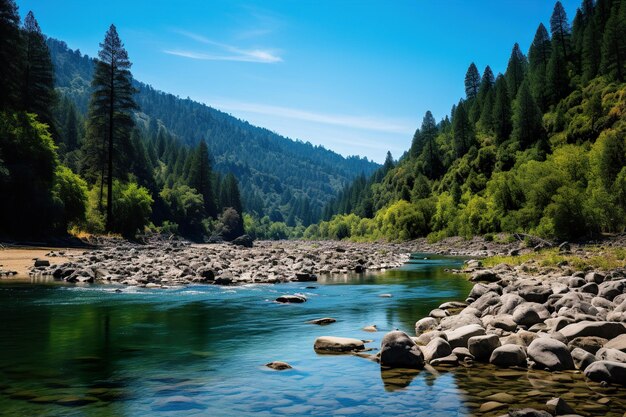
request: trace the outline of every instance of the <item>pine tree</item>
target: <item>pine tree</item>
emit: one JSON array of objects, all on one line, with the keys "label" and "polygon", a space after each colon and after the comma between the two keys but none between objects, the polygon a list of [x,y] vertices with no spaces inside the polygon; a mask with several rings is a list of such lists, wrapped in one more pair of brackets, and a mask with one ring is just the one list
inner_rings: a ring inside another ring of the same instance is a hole
[{"label": "pine tree", "polygon": [[513,118],[513,129],[511,137],[520,144],[520,149],[525,149],[531,146],[536,142],[544,141],[545,135],[545,131],[542,122],[542,114],[531,93],[527,81],[525,81],[520,88],[515,104],[515,108]]},{"label": "pine tree", "polygon": [[602,43],[599,28],[598,17],[592,17],[584,30],[581,60],[581,69],[583,81],[587,82],[593,79],[597,75],[599,68],[601,59]]},{"label": "pine tree", "polygon": [[19,91],[20,38],[19,27],[20,20],[17,6],[13,0],[0,0],[0,105],[0,109],[11,108],[16,107]]},{"label": "pine tree", "polygon": [[484,98],[489,91],[491,91],[495,84],[495,78],[492,70],[488,64],[484,70],[479,89],[479,98],[484,101]]},{"label": "pine tree", "polygon": [[37,114],[40,121],[48,125],[54,139],[58,141],[58,135],[52,112],[56,99],[54,87],[54,71],[49,51],[39,25],[31,11],[29,11],[24,21],[23,34],[24,40],[23,44],[25,59],[24,66],[22,70],[21,95],[21,106],[23,110]]},{"label": "pine tree", "polygon": [[189,173],[188,184],[191,187],[196,189],[204,198],[204,206],[206,214],[213,218],[217,218],[217,212],[216,201],[213,184],[213,176],[209,156],[208,148],[205,141],[201,140],[192,156],[192,160]]},{"label": "pine tree", "polygon": [[491,88],[485,96],[480,117],[478,123],[481,129],[488,133],[493,132],[493,113],[495,98],[495,88]]},{"label": "pine tree", "polygon": [[466,73],[465,80],[465,89],[467,100],[473,99],[477,97],[481,81],[480,75],[476,66],[472,61]]},{"label": "pine tree", "polygon": [[556,42],[556,47],[560,48],[560,52],[567,62],[569,55],[569,46],[571,35],[571,29],[563,6],[560,1],[557,1],[554,8],[553,13],[550,20],[551,32],[554,42]]},{"label": "pine tree", "polygon": [[550,38],[547,30],[543,24],[540,24],[537,30],[532,44],[529,50],[529,69],[530,85],[531,91],[542,111],[547,111],[549,104],[549,98],[546,92],[546,74],[552,47]]},{"label": "pine tree", "polygon": [[79,148],[78,118],[75,107],[72,102],[69,102],[67,108],[65,116],[63,125],[64,141],[64,149],[66,153],[71,152]]},{"label": "pine tree", "polygon": [[620,2],[615,2],[611,11],[611,15],[606,25],[602,45],[602,54],[601,67],[602,73],[620,82],[626,81],[626,2],[622,1],[620,7]]},{"label": "pine tree", "polygon": [[242,212],[242,206],[240,193],[238,183],[236,177],[232,173],[228,173],[224,178],[221,188],[220,193],[220,203],[222,209],[229,207],[234,208],[241,216]]},{"label": "pine tree", "polygon": [[511,102],[506,81],[501,74],[496,80],[495,90],[496,92],[494,105],[492,114],[493,120],[493,129],[496,136],[497,143],[502,143],[507,140],[508,140],[511,133],[512,127],[511,119],[512,115],[511,108]]},{"label": "pine tree", "polygon": [[122,158],[127,155],[130,147],[130,135],[134,125],[132,113],[137,107],[133,97],[135,91],[131,84],[132,80],[130,70],[131,64],[114,25],[111,25],[105,36],[104,42],[100,44],[101,49],[98,54],[92,85],[93,91],[89,105],[88,124],[88,134],[84,149],[85,160],[93,176],[99,169],[100,189],[100,208],[102,210],[104,181],[106,176],[107,184],[106,231],[112,230],[112,205],[113,177],[124,173]]},{"label": "pine tree", "polygon": [[459,158],[466,154],[474,144],[474,132],[467,113],[465,102],[461,101],[456,108],[455,114],[453,120],[453,143],[456,157]]},{"label": "pine tree", "polygon": [[525,77],[527,69],[528,63],[527,59],[521,50],[518,43],[515,43],[510,57],[505,75],[507,81],[509,94],[513,97],[517,96],[517,92]]}]

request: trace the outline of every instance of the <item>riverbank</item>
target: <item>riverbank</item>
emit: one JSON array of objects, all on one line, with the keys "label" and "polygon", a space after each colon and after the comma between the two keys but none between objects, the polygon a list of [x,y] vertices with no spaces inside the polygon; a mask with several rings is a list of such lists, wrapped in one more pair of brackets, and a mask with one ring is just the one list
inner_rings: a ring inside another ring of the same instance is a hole
[{"label": "riverbank", "polygon": [[17,278],[22,279],[28,277],[36,261],[39,260],[41,264],[61,264],[69,262],[71,257],[81,254],[83,250],[71,248],[24,247],[18,246],[16,247],[3,247],[0,251],[0,278]]},{"label": "riverbank", "polygon": [[400,267],[409,259],[410,253],[405,245],[386,243],[363,244],[347,242],[257,241],[252,248],[230,244],[193,244],[188,242],[162,240],[141,244],[120,240],[107,239],[101,242],[96,249],[73,253],[67,257],[67,262],[59,262],[44,266],[32,266],[29,274],[48,276],[69,282],[102,282],[155,288],[198,283],[229,285],[252,283],[274,283],[298,281],[316,281],[317,275],[382,270]]}]

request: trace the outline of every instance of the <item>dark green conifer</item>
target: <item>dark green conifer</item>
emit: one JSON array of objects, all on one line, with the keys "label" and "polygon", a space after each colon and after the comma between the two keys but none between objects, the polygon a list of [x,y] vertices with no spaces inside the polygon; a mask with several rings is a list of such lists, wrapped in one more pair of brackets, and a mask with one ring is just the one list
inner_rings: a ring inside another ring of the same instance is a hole
[{"label": "dark green conifer", "polygon": [[512,127],[511,116],[512,118],[511,103],[506,80],[501,74],[496,80],[495,91],[495,100],[492,113],[493,121],[493,128],[496,138],[497,143],[502,143],[507,140],[508,140],[511,133]]},{"label": "dark green conifer", "polygon": [[527,59],[522,52],[518,43],[516,43],[513,48],[508,64],[505,76],[507,83],[508,91],[511,97],[515,97],[519,88],[524,80],[526,74],[528,63]]}]

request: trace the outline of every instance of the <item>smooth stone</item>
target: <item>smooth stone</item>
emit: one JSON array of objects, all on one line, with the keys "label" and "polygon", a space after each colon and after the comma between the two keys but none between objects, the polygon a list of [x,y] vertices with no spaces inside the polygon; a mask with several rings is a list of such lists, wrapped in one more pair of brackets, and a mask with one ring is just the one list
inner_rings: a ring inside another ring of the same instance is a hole
[{"label": "smooth stone", "polygon": [[583,321],[566,326],[559,331],[569,340],[572,340],[578,337],[589,336],[593,336],[611,340],[618,336],[626,333],[626,325],[622,323],[603,321],[593,322],[595,321]]},{"label": "smooth stone", "polygon": [[423,353],[417,345],[406,333],[399,331],[393,331],[386,334],[381,341],[380,360],[380,365],[384,367],[395,368],[423,369],[425,363]]},{"label": "smooth stone", "polygon": [[467,360],[472,361],[474,360],[474,356],[470,353],[468,348],[462,347],[458,347],[453,349],[452,353],[458,357],[459,361],[465,361]]},{"label": "smooth stone", "polygon": [[512,316],[514,321],[519,325],[531,326],[536,324],[541,323],[550,316],[548,310],[541,304],[529,302],[525,302],[517,306],[513,312]]},{"label": "smooth stone", "polygon": [[624,363],[608,361],[596,361],[589,365],[584,371],[585,376],[593,381],[600,382],[607,382],[626,386],[626,364]]},{"label": "smooth stone", "polygon": [[292,366],[285,362],[279,361],[272,361],[274,362],[267,363],[265,366],[275,370],[283,370],[292,369]]},{"label": "smooth stone", "polygon": [[593,336],[585,336],[583,337],[579,337],[572,340],[568,343],[569,349],[580,348],[592,354],[596,354],[596,352],[602,348],[609,340]]},{"label": "smooth stone", "polygon": [[481,326],[477,324],[472,324],[460,327],[454,330],[448,331],[446,332],[447,338],[449,343],[452,348],[461,347],[467,347],[468,342],[471,337],[485,335],[485,329]]},{"label": "smooth stone", "polygon": [[499,276],[494,272],[490,270],[482,270],[480,271],[474,272],[470,278],[470,281],[475,282],[496,282],[500,280]]},{"label": "smooth stone", "polygon": [[626,334],[622,334],[608,341],[603,347],[611,349],[616,349],[626,353]]},{"label": "smooth stone", "polygon": [[511,417],[554,417],[546,411],[529,408],[523,408],[525,409],[514,410],[510,410],[508,416]]},{"label": "smooth stone", "polygon": [[436,329],[438,322],[435,318],[431,317],[426,317],[419,320],[415,323],[415,331],[416,335],[419,335],[425,332],[430,331]]},{"label": "smooth stone", "polygon": [[559,370],[565,370],[574,369],[574,364],[570,352],[565,344],[557,340],[545,337],[542,337],[534,340],[528,347],[527,354],[530,359],[535,362],[535,367],[552,371]]},{"label": "smooth stone", "polygon": [[501,343],[497,335],[493,334],[488,335],[476,336],[471,337],[468,341],[468,348],[470,353],[474,356],[477,361],[488,362],[491,355],[494,350],[501,345]]},{"label": "smooth stone", "polygon": [[321,352],[327,352],[334,353],[358,351],[364,350],[365,346],[363,341],[358,339],[330,336],[321,336],[316,339],[314,345],[314,350]]},{"label": "smooth stone", "polygon": [[421,348],[423,354],[426,362],[430,362],[434,359],[442,358],[448,356],[452,353],[452,349],[450,345],[447,341],[442,338],[437,337],[433,339],[425,346]]},{"label": "smooth stone", "polygon": [[626,353],[616,349],[606,348],[602,348],[596,352],[596,356],[598,360],[602,360],[619,362],[626,363]]},{"label": "smooth stone", "polygon": [[526,354],[526,350],[523,346],[512,344],[508,344],[496,348],[492,353],[489,360],[491,364],[501,367],[526,366],[527,355]]},{"label": "smooth stone", "polygon": [[594,355],[580,348],[574,348],[571,352],[572,358],[574,362],[576,369],[583,371],[592,363],[598,359]]},{"label": "smooth stone", "polygon": [[553,398],[546,402],[547,411],[554,415],[559,416],[575,414],[575,412],[569,405],[566,401],[560,398]]},{"label": "smooth stone", "polygon": [[371,325],[363,328],[362,330],[368,332],[377,332],[378,330],[377,326],[375,325]]},{"label": "smooth stone", "polygon": [[283,295],[278,297],[275,301],[279,303],[303,303],[307,301],[306,297],[299,295]]},{"label": "smooth stone", "polygon": [[326,325],[331,324],[336,322],[336,319],[327,317],[325,318],[323,318],[311,320],[306,322],[306,323],[310,324],[321,325]]},{"label": "smooth stone", "polygon": [[430,363],[430,365],[435,366],[454,366],[458,365],[459,361],[459,359],[455,354],[451,354],[449,355],[441,358],[433,359]]},{"label": "smooth stone", "polygon": [[480,406],[479,411],[479,412],[486,413],[508,407],[508,405],[506,404],[494,401],[491,401],[484,403]]}]

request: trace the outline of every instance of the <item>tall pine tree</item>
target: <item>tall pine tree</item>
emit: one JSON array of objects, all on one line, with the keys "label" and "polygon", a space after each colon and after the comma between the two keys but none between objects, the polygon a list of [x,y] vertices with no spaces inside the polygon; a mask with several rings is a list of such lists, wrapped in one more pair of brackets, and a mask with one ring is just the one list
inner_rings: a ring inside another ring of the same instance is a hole
[{"label": "tall pine tree", "polygon": [[570,48],[571,30],[564,7],[560,1],[557,1],[554,7],[553,13],[550,20],[550,24],[552,37],[555,43],[555,47],[560,49],[560,52],[567,62]]},{"label": "tall pine tree", "polygon": [[520,89],[515,103],[515,107],[513,117],[513,129],[511,137],[520,144],[520,148],[524,149],[528,148],[537,142],[543,142],[545,135],[545,131],[542,124],[542,115],[540,110],[534,100],[529,88],[528,81],[524,81]]},{"label": "tall pine tree", "polygon": [[137,107],[133,97],[135,90],[132,86],[132,77],[130,71],[131,64],[126,51],[120,39],[115,26],[111,25],[105,36],[104,42],[99,45],[101,49],[98,54],[92,85],[93,91],[89,105],[88,124],[88,139],[85,144],[84,152],[87,168],[97,179],[99,170],[100,190],[100,209],[102,209],[104,184],[106,179],[107,190],[106,219],[106,231],[112,230],[112,208],[113,178],[124,173],[122,158],[129,154],[128,150],[131,149],[130,136],[134,125],[133,112]]},{"label": "tall pine tree", "polygon": [[529,66],[530,88],[532,93],[541,109],[547,111],[549,104],[549,98],[545,89],[548,63],[551,55],[551,51],[552,47],[550,37],[547,30],[543,24],[540,24],[536,32],[533,42],[530,47],[529,52]]},{"label": "tall pine tree", "polygon": [[201,139],[194,153],[190,156],[191,160],[188,182],[189,186],[196,189],[203,197],[205,211],[207,215],[213,218],[217,217],[216,197],[214,190],[213,175],[209,157],[209,152],[205,141]]},{"label": "tall pine tree", "polygon": [[466,73],[465,78],[465,89],[467,101],[473,99],[477,97],[481,81],[480,75],[476,65],[472,62],[469,67]]},{"label": "tall pine tree", "polygon": [[602,45],[602,54],[601,69],[604,74],[617,81],[622,82],[626,81],[626,2],[614,2],[609,20],[606,25]]},{"label": "tall pine tree", "polygon": [[0,0],[0,105],[0,109],[11,108],[16,107],[19,93],[19,73],[20,41],[19,24],[20,20],[17,6],[13,0]]},{"label": "tall pine tree", "polygon": [[518,43],[515,43],[508,64],[505,76],[508,85],[508,91],[511,97],[515,97],[519,88],[524,80],[526,74],[528,63],[526,56],[522,52]]},{"label": "tall pine tree", "polygon": [[496,80],[495,91],[496,91],[494,104],[492,114],[493,122],[493,128],[496,138],[497,143],[502,143],[509,139],[511,133],[512,127],[511,119],[512,115],[511,108],[511,102],[506,81],[501,74]]},{"label": "tall pine tree", "polygon": [[466,110],[466,103],[462,100],[456,108],[453,120],[453,143],[456,157],[459,158],[466,154],[474,144],[474,131],[472,125],[469,120],[469,117]]}]

